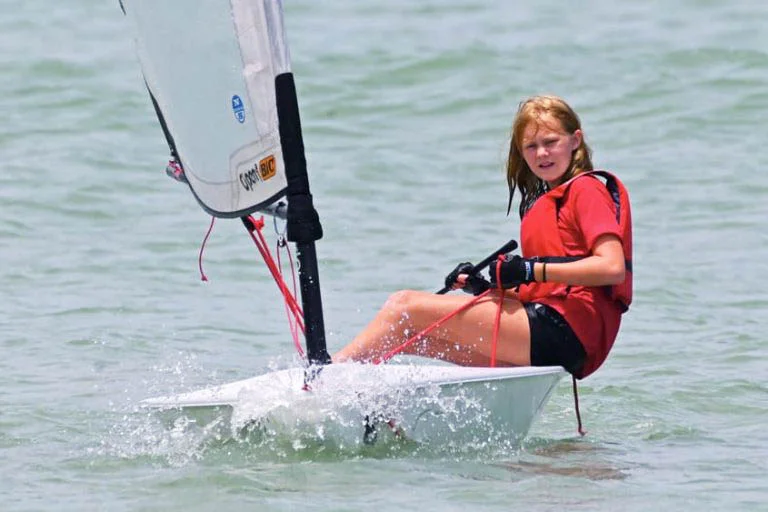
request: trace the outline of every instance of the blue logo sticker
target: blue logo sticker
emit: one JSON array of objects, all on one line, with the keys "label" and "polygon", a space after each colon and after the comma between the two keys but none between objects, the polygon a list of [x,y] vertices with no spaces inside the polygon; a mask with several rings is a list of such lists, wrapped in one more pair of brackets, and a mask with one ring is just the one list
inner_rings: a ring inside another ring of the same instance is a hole
[{"label": "blue logo sticker", "polygon": [[235,117],[240,124],[244,123],[246,118],[245,115],[245,110],[244,105],[242,100],[239,95],[234,95],[231,101],[232,105],[232,109],[235,115]]}]

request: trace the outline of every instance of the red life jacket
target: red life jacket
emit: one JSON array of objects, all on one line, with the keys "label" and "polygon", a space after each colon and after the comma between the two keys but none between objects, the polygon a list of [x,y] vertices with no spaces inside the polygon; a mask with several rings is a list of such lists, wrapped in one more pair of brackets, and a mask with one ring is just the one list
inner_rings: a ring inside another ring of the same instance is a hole
[{"label": "red life jacket", "polygon": [[[585,247],[583,255],[567,255],[561,239],[557,222],[558,210],[569,187],[576,180],[586,176],[600,176],[606,179],[606,186],[616,206],[616,215],[622,237],[622,246],[625,257],[625,279],[621,284],[606,286],[605,290],[612,299],[618,301],[625,312],[632,302],[633,289],[632,266],[632,234],[631,211],[628,192],[621,181],[615,175],[603,170],[595,170],[582,173],[545,194],[536,201],[536,219],[526,219],[536,221],[536,232],[527,238],[523,232],[522,243],[523,256],[527,258],[535,258],[539,261],[552,263],[574,261],[590,255]],[[524,302],[551,295],[559,296],[566,295],[573,286],[557,283],[532,283],[520,287],[520,297]]]},{"label": "red life jacket", "polygon": [[518,291],[521,302],[540,302],[550,305],[562,314],[581,342],[587,354],[582,371],[575,377],[583,378],[595,371],[606,359],[617,335],[622,313],[626,311],[632,302],[632,235],[629,196],[623,184],[613,175],[605,171],[593,171],[580,174],[538,198],[524,218],[521,228],[522,251],[524,258],[536,258],[540,261],[555,263],[573,261],[590,256],[587,246],[575,251],[572,246],[569,252],[563,242],[558,224],[558,214],[560,207],[568,201],[568,188],[578,179],[598,179],[593,176],[605,177],[605,184],[616,208],[616,217],[626,262],[625,279],[621,284],[601,287],[589,287],[546,282],[542,283],[536,282],[520,286]]}]

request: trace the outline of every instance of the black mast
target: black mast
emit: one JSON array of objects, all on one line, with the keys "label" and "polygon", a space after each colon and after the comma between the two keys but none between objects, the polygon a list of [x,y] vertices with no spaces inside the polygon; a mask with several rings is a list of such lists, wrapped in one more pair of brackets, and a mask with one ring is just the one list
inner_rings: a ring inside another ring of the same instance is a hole
[{"label": "black mast", "polygon": [[327,364],[331,362],[331,356],[327,353],[315,241],[321,239],[323,234],[318,214],[314,207],[310,192],[295,84],[292,73],[283,73],[275,77],[276,102],[279,125],[279,131],[287,180],[287,239],[296,244],[299,267],[299,276],[304,318],[307,354],[310,364]]}]

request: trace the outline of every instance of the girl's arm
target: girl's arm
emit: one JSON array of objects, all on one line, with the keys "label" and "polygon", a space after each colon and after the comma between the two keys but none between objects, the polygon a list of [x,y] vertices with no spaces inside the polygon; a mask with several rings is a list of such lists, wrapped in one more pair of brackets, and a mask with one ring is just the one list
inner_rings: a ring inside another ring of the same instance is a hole
[{"label": "girl's arm", "polygon": [[[606,234],[599,236],[595,242],[591,256],[577,261],[565,263],[546,263],[546,282],[555,282],[573,285],[590,286],[601,286],[619,284],[625,280],[625,258],[620,238],[613,234]],[[534,272],[537,283],[544,281],[544,264],[537,262],[534,266]]]}]

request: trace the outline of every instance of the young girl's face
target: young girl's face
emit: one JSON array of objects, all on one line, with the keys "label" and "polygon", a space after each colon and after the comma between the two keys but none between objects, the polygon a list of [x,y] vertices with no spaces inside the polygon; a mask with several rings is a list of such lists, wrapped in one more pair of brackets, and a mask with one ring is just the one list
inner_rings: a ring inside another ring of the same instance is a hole
[{"label": "young girl's face", "polygon": [[522,151],[524,160],[535,175],[549,184],[551,189],[559,185],[563,176],[569,168],[575,150],[580,146],[582,139],[582,134],[580,130],[576,130],[573,134],[566,133],[559,121],[546,113],[536,122],[530,121],[523,132],[522,143]]}]

